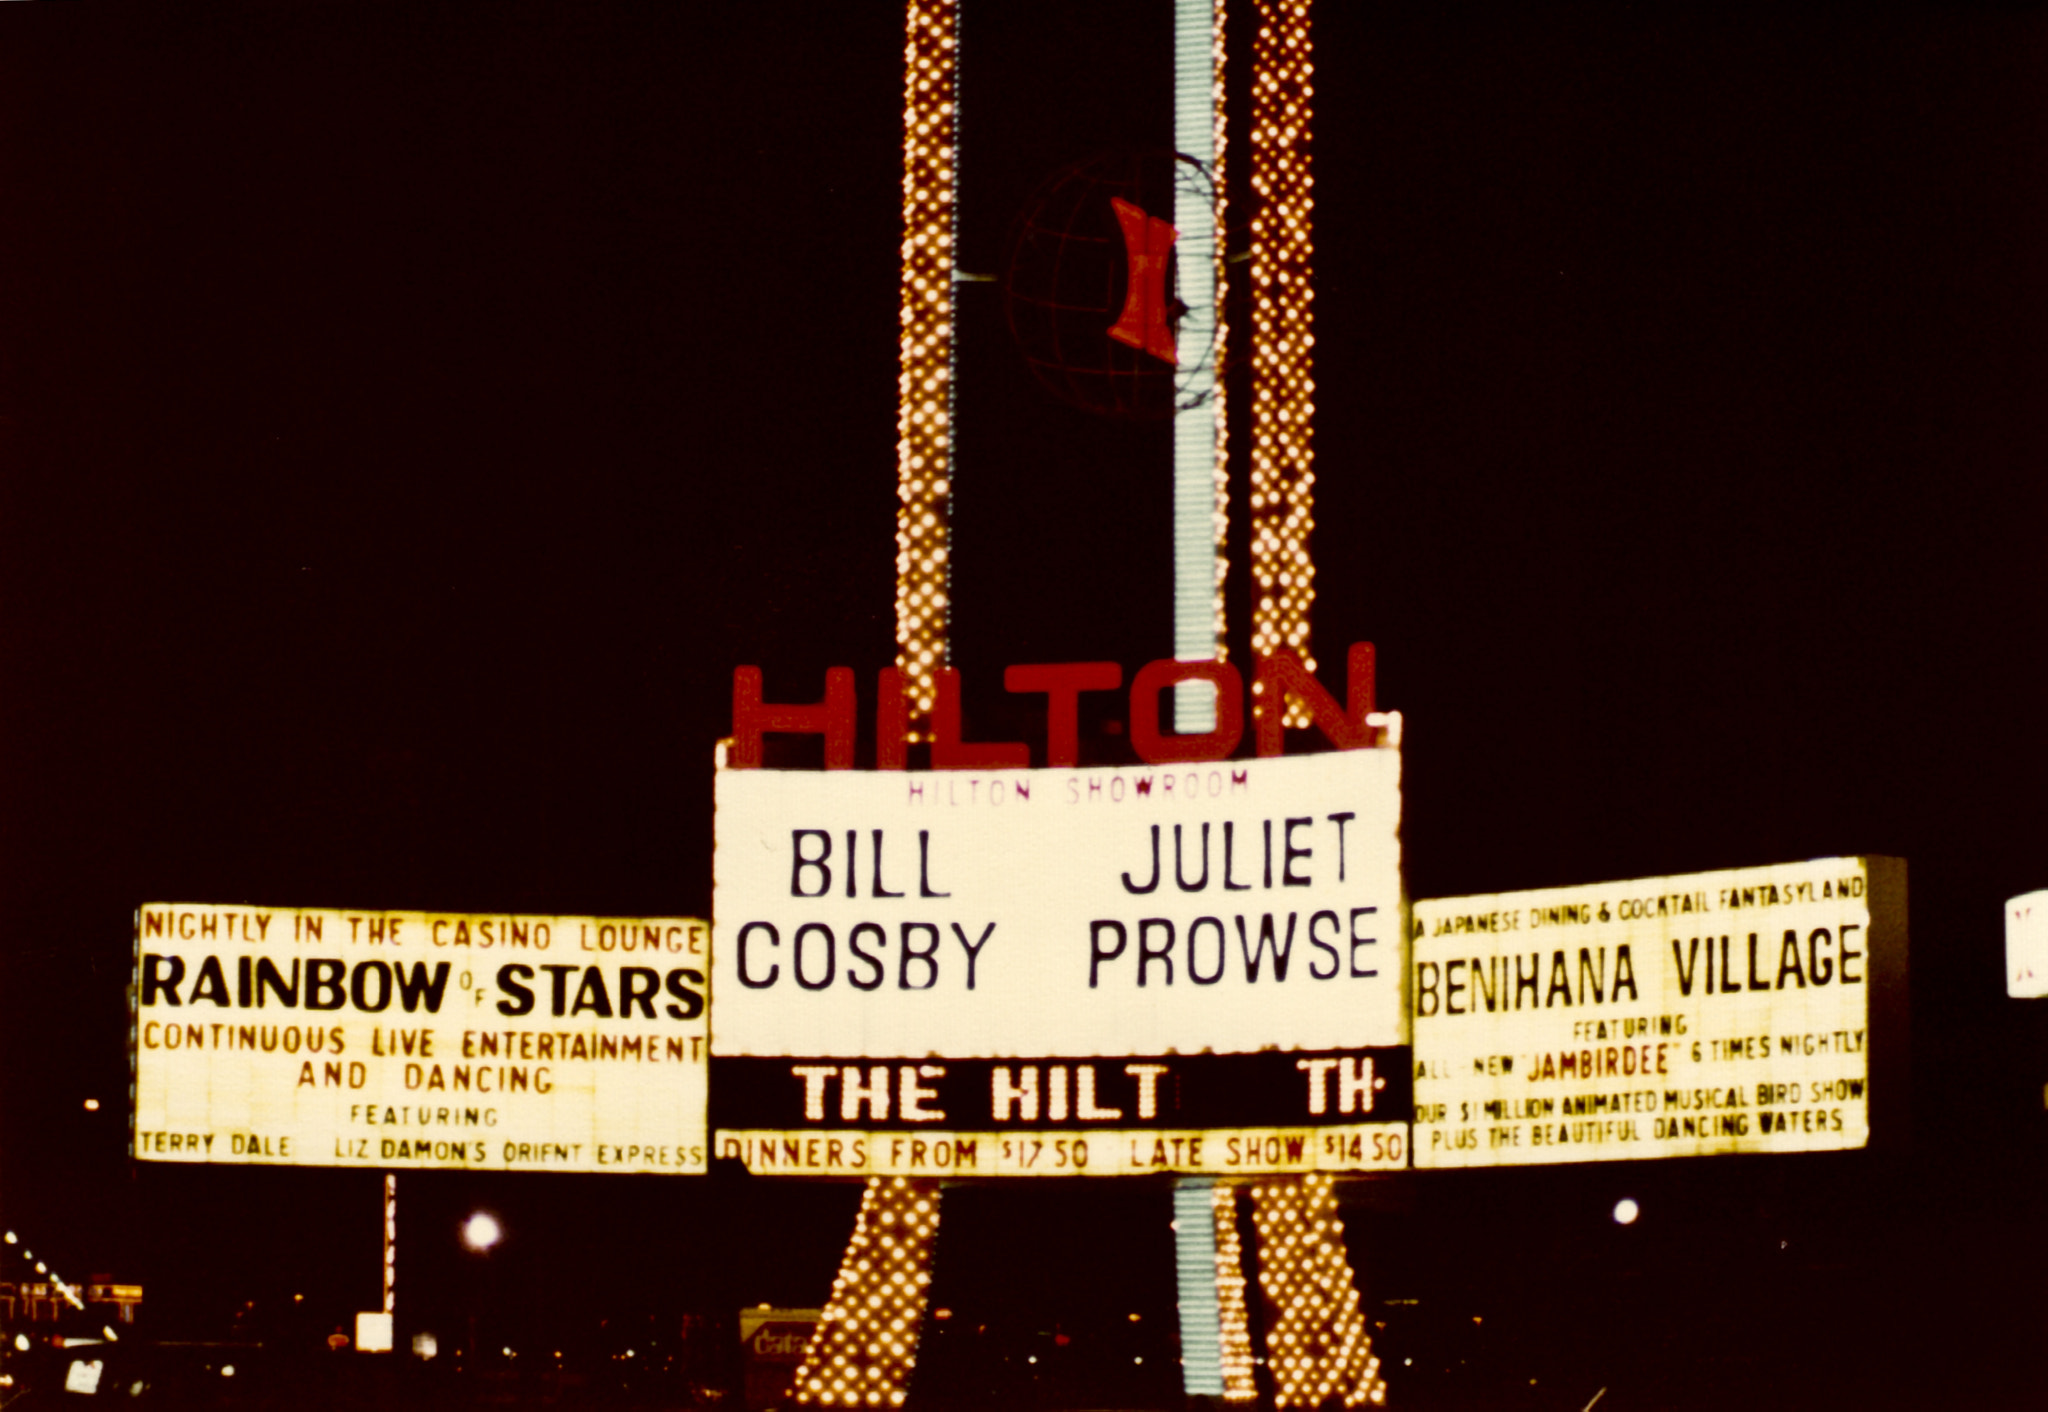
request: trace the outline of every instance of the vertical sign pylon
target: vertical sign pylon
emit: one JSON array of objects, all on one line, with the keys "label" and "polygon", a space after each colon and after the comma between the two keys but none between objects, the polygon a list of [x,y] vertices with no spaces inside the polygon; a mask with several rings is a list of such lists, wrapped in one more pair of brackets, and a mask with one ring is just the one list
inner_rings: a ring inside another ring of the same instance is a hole
[{"label": "vertical sign pylon", "polygon": [[905,1403],[929,1295],[931,1261],[939,1217],[940,1183],[896,1177],[870,1178],[829,1300],[808,1345],[792,1391],[796,1403],[817,1407],[894,1408]]},{"label": "vertical sign pylon", "polygon": [[[1252,654],[1260,659],[1288,649],[1316,670],[1309,646],[1309,612],[1315,594],[1308,539],[1312,526],[1313,457],[1312,179],[1308,152],[1313,96],[1309,0],[1258,0],[1250,126],[1250,175],[1258,207],[1253,219],[1250,265],[1252,389],[1250,506],[1252,591]],[[1300,728],[1311,723],[1304,706],[1263,699],[1263,686],[1255,686],[1255,713],[1284,709],[1286,724]]]},{"label": "vertical sign pylon", "polygon": [[903,673],[911,739],[929,739],[936,671],[947,664],[950,617],[950,508],[952,488],[955,239],[957,182],[957,0],[911,0],[907,7],[903,188],[904,218],[901,257],[896,591],[897,667]]},{"label": "vertical sign pylon", "polygon": [[[1174,22],[1174,138],[1177,152],[1206,168],[1214,198],[1193,182],[1176,181],[1173,222],[1179,233],[1179,278],[1183,341],[1199,347],[1202,319],[1212,320],[1209,359],[1189,372],[1174,419],[1174,656],[1183,661],[1225,661],[1225,538],[1227,526],[1226,409],[1219,373],[1226,357],[1225,272],[1220,236],[1226,207],[1224,180],[1224,0],[1176,0]],[[1175,688],[1174,729],[1187,735],[1215,729],[1214,687],[1208,682],[1183,682]]]},{"label": "vertical sign pylon", "polygon": [[1384,1404],[1385,1392],[1345,1246],[1332,1180],[1326,1173],[1297,1178],[1269,1178],[1252,1185],[1254,1222],[1258,1237],[1261,1292],[1266,1319],[1267,1362],[1273,1376],[1275,1411],[1318,1409],[1336,1403],[1346,1408]]},{"label": "vertical sign pylon", "polygon": [[1215,1235],[1217,1296],[1219,1315],[1221,1364],[1225,1401],[1235,1403],[1256,1402],[1255,1357],[1251,1342],[1242,1246],[1238,1233],[1236,1187],[1220,1183],[1212,1188],[1213,1216]]}]

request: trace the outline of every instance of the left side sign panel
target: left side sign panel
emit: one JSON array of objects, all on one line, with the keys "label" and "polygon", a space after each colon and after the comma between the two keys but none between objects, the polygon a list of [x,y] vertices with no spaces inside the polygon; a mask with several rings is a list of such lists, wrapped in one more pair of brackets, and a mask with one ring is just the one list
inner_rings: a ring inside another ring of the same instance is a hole
[{"label": "left side sign panel", "polygon": [[690,1174],[707,1170],[709,926],[699,919],[445,914],[150,903],[136,912],[130,1043],[134,1078],[133,1155],[139,1160],[328,1166]]}]

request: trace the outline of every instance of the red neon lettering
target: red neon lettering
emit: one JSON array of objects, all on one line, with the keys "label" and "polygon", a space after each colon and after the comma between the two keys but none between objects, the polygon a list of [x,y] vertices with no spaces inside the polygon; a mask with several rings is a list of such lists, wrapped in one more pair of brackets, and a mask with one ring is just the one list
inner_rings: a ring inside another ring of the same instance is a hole
[{"label": "red neon lettering", "polygon": [[[1131,687],[1129,725],[1133,751],[1149,765],[1228,759],[1242,741],[1244,708],[1242,675],[1229,663],[1161,659],[1141,668]],[[1284,650],[1258,661],[1253,707],[1256,755],[1266,758],[1284,753],[1283,710],[1288,696],[1306,705],[1316,729],[1337,749],[1372,748],[1381,730],[1367,721],[1375,711],[1375,646],[1363,641],[1352,645],[1347,659],[1348,699],[1342,708],[1293,652]],[[763,736],[770,733],[823,735],[825,769],[852,769],[857,713],[851,669],[828,668],[824,699],[814,703],[764,703],[761,669],[747,666],[734,668],[732,743],[727,762],[734,768],[757,768],[763,761]],[[1082,692],[1112,690],[1120,685],[1121,667],[1109,662],[1013,665],[1005,671],[1006,691],[1047,695],[1047,766],[1072,767],[1079,759],[1078,697]],[[1031,749],[1023,742],[963,742],[960,676],[957,669],[936,670],[930,766],[940,771],[1028,768]],[[875,768],[902,771],[908,766],[909,708],[903,672],[891,666],[878,673]],[[1169,734],[1161,729],[1158,698],[1167,688],[1193,679],[1210,681],[1216,689],[1216,727],[1197,736]]]},{"label": "red neon lettering", "polygon": [[1018,694],[1043,692],[1048,696],[1046,762],[1049,768],[1069,767],[1078,763],[1078,697],[1081,692],[1115,690],[1122,682],[1121,666],[1113,662],[1012,665],[1005,670],[1005,691]]},{"label": "red neon lettering", "polygon": [[1295,654],[1285,648],[1258,661],[1256,679],[1258,686],[1254,706],[1257,754],[1262,758],[1282,754],[1284,699],[1291,694],[1309,709],[1314,724],[1330,744],[1340,749],[1368,748],[1374,744],[1377,731],[1366,723],[1366,717],[1374,711],[1375,671],[1374,647],[1370,642],[1353,643],[1348,656],[1348,710],[1341,709]]},{"label": "red neon lettering", "polygon": [[[1138,673],[1131,690],[1129,728],[1132,747],[1145,763],[1159,764],[1221,760],[1235,751],[1243,733],[1243,683],[1237,668],[1227,663],[1164,659],[1151,662]],[[1215,685],[1216,725],[1211,732],[1191,735],[1164,735],[1159,726],[1159,697],[1164,688],[1189,680],[1207,680]]]},{"label": "red neon lettering", "polygon": [[856,713],[852,671],[845,667],[827,669],[825,699],[815,704],[763,703],[763,677],[759,667],[735,667],[733,691],[733,742],[728,761],[733,768],[756,768],[762,765],[762,736],[767,733],[824,735],[826,770],[853,768]]},{"label": "red neon lettering", "polygon": [[932,720],[931,766],[935,770],[986,770],[1029,767],[1029,747],[1021,742],[965,742],[961,740],[961,679],[957,669],[939,668],[934,673],[936,691]]}]

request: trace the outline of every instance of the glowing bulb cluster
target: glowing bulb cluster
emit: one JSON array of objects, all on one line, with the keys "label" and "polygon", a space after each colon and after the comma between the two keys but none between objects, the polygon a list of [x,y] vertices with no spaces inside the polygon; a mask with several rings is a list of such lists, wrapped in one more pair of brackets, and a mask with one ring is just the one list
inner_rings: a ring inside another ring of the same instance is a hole
[{"label": "glowing bulb cluster", "polygon": [[[1260,204],[1252,225],[1251,265],[1252,419],[1250,506],[1253,597],[1252,651],[1257,658],[1290,648],[1314,671],[1308,645],[1314,574],[1308,544],[1312,528],[1313,312],[1311,220],[1313,201],[1308,149],[1313,92],[1308,0],[1258,0],[1251,115],[1251,182]],[[1290,702],[1285,720],[1291,727],[1311,724],[1305,707]]]},{"label": "glowing bulb cluster", "polygon": [[1260,1246],[1260,1284],[1267,1325],[1268,1362],[1275,1378],[1275,1408],[1315,1408],[1334,1396],[1348,1407],[1384,1404],[1385,1392],[1345,1250],[1331,1176],[1313,1173],[1305,1177],[1268,1180],[1253,1186],[1254,1218]]},{"label": "glowing bulb cluster", "polygon": [[907,16],[898,440],[898,490],[896,583],[897,663],[905,678],[913,738],[925,738],[935,697],[934,670],[945,665],[949,613],[948,570],[954,303],[954,245],[957,127],[957,0],[910,0]]},{"label": "glowing bulb cluster", "polygon": [[1237,1229],[1235,1188],[1219,1184],[1212,1191],[1216,1238],[1216,1273],[1224,1399],[1234,1403],[1252,1403],[1257,1397],[1241,1244]]},{"label": "glowing bulb cluster", "polygon": [[930,1283],[930,1265],[940,1197],[937,1182],[894,1177],[870,1179],[829,1300],[796,1377],[795,1400],[800,1404],[828,1407],[895,1408],[905,1403]]}]

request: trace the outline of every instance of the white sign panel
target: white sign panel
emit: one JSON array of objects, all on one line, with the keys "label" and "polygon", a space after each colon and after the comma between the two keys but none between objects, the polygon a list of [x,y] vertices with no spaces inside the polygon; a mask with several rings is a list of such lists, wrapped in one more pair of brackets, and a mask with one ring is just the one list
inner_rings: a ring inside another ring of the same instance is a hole
[{"label": "white sign panel", "polygon": [[715,978],[718,1056],[1082,1056],[1350,1048],[1404,1043],[1398,750],[1369,750],[1180,766],[939,773],[720,769],[716,782]]},{"label": "white sign panel", "polygon": [[709,926],[691,918],[466,915],[149,903],[137,912],[131,1040],[135,1073],[134,1155],[141,1160],[403,1168],[689,1173],[706,1171]]},{"label": "white sign panel", "polygon": [[717,777],[714,1122],[717,1152],[760,1172],[820,1176],[897,1174],[1047,1176],[1355,1170],[1406,1166],[1409,1101],[1397,750],[1373,748],[1319,755],[1179,766],[967,772],[793,772],[722,768]]},{"label": "white sign panel", "polygon": [[1877,981],[1903,976],[1904,868],[1893,860],[1847,858],[1413,904],[1415,1162],[1422,1167],[1514,1165],[1740,1152],[1788,1152],[1862,1147],[1869,1137],[1873,996]]},{"label": "white sign panel", "polygon": [[2048,996],[2048,889],[2014,897],[2005,906],[2005,931],[2008,995],[2014,998],[2036,998]]}]

